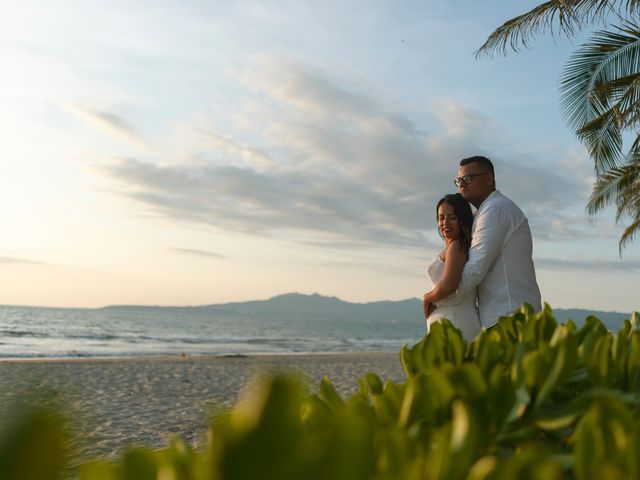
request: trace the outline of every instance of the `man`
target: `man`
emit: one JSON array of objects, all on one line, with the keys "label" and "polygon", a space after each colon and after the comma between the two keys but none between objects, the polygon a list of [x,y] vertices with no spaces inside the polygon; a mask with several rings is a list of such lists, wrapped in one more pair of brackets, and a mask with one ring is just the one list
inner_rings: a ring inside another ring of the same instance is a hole
[{"label": "man", "polygon": [[541,295],[537,284],[532,256],[532,237],[527,219],[516,204],[496,190],[494,168],[492,163],[487,157],[475,156],[461,160],[458,175],[454,182],[463,198],[476,207],[469,258],[464,267],[458,293],[478,287],[478,304],[480,321],[483,327],[490,328],[496,324],[500,316],[507,315],[524,303],[530,304],[537,310],[541,310]]}]

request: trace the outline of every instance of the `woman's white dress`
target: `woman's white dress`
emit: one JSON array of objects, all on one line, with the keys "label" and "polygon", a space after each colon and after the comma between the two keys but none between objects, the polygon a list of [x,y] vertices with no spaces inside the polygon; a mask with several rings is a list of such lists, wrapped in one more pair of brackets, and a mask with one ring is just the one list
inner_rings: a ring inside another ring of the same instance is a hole
[{"label": "woman's white dress", "polygon": [[[460,329],[465,340],[469,341],[474,339],[481,329],[478,311],[476,304],[476,289],[462,295],[455,293],[444,299],[437,302],[437,307],[427,319],[427,328],[429,329],[431,325],[442,318],[446,318],[455,326]],[[427,275],[432,285],[432,289],[438,283],[443,276],[445,263],[439,255],[427,266]]]}]

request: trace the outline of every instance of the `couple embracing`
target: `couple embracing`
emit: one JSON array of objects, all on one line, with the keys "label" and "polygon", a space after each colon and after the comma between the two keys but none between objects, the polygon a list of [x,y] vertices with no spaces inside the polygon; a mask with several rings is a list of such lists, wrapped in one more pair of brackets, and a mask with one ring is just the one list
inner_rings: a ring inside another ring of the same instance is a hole
[{"label": "couple embracing", "polygon": [[[536,279],[532,255],[532,238],[527,219],[515,203],[496,190],[494,167],[488,157],[476,156],[461,160],[458,175],[454,182],[460,193],[447,195],[437,203],[438,230],[445,243],[445,248],[426,269],[433,288],[423,296],[423,307],[428,327],[442,318],[446,318],[461,331],[465,340],[472,340],[483,327],[488,329],[496,324],[500,316],[511,313],[524,303],[530,304],[537,310],[541,310],[541,298]],[[472,212],[470,203],[476,208],[475,216]]]}]

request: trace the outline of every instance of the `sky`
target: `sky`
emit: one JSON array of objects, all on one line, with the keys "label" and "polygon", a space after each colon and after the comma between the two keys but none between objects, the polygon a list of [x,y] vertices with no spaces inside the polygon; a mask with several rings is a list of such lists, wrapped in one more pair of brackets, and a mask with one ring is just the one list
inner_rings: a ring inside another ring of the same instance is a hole
[{"label": "sky", "polygon": [[419,298],[429,289],[424,268],[443,246],[436,230],[435,202],[446,193],[453,193],[459,159],[480,153],[494,160],[498,190],[513,199],[527,215],[533,232],[535,265],[543,299],[553,307],[623,311],[639,310],[640,242],[632,243],[619,257],[618,242],[623,226],[616,226],[611,210],[591,220],[584,209],[594,179],[592,162],[560,115],[558,84],[562,68],[582,39],[540,37],[530,49],[503,57],[475,59],[474,52],[492,31],[507,20],[535,6],[538,2],[493,0],[367,1],[354,0],[266,1],[85,1],[3,2],[0,24],[0,223],[0,304],[94,308],[110,304],[195,305],[262,299],[289,292],[334,296],[354,302]]}]

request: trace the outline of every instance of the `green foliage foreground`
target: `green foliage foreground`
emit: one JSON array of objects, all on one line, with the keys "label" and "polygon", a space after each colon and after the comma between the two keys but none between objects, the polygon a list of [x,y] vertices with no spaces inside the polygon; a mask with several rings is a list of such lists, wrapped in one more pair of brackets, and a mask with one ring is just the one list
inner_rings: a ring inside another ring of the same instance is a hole
[{"label": "green foliage foreground", "polygon": [[[640,478],[640,319],[635,312],[614,335],[595,317],[588,317],[579,329],[571,322],[558,325],[547,305],[541,313],[523,307],[468,344],[448,321],[433,326],[430,333],[412,348],[404,347],[399,355],[407,376],[406,384],[383,381],[372,372],[358,380],[359,390],[347,398],[340,396],[328,378],[322,380],[317,394],[308,395],[300,382],[282,375],[264,379],[253,394],[211,422],[208,445],[199,451],[178,440],[163,450],[135,449],[126,452],[120,461],[94,460],[83,464],[72,474],[87,480],[131,479],[423,479],[565,479]],[[27,417],[20,426],[0,440],[0,478],[55,479],[67,474],[63,467],[64,445],[61,425],[50,415],[37,414]]]}]

